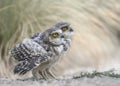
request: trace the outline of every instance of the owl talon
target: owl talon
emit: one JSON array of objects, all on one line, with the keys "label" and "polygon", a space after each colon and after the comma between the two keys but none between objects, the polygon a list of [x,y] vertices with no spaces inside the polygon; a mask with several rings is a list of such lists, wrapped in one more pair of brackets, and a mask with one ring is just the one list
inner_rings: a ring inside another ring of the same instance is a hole
[{"label": "owl talon", "polygon": [[47,80],[48,78],[45,72],[46,71],[39,71],[39,73],[42,77],[43,79]]},{"label": "owl talon", "polygon": [[48,69],[46,70],[49,75],[53,78],[56,79],[56,76]]}]

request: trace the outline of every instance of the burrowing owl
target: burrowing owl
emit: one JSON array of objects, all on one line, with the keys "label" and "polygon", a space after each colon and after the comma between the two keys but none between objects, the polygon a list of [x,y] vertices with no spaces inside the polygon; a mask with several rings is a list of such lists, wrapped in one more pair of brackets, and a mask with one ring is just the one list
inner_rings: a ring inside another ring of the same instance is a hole
[{"label": "burrowing owl", "polygon": [[38,33],[34,35],[30,38],[28,38],[24,39],[21,43],[17,44],[12,50],[11,48],[10,55],[16,60],[19,62],[15,67],[14,69],[14,73],[17,74],[23,75],[24,74],[31,70],[33,72],[33,76],[37,76],[38,71],[35,71],[39,69],[39,74],[43,77],[41,78],[47,79],[48,77],[48,75],[55,78],[55,77],[50,70],[53,65],[54,64],[58,61],[63,54],[70,48],[71,44],[71,39],[73,32],[73,30],[68,23],[64,22],[59,22],[61,23],[58,23],[49,29],[48,29],[41,33]]}]

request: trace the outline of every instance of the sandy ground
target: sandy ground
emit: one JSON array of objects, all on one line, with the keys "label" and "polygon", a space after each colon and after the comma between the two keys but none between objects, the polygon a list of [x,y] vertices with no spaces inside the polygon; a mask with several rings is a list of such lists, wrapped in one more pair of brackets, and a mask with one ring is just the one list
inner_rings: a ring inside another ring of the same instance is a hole
[{"label": "sandy ground", "polygon": [[1,78],[0,81],[0,86],[119,86],[120,84],[120,78],[115,78],[104,76],[102,77],[87,78],[86,77],[74,79],[55,80],[46,80],[48,81],[42,80],[30,80],[32,79],[23,81],[17,80],[12,80],[4,78]]}]

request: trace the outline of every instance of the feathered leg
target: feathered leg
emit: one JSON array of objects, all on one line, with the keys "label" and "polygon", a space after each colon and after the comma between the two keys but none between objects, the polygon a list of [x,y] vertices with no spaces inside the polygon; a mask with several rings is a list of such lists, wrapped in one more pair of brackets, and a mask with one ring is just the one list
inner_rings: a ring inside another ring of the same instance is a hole
[{"label": "feathered leg", "polygon": [[52,72],[50,69],[46,69],[46,71],[52,78],[56,79],[56,77]]}]

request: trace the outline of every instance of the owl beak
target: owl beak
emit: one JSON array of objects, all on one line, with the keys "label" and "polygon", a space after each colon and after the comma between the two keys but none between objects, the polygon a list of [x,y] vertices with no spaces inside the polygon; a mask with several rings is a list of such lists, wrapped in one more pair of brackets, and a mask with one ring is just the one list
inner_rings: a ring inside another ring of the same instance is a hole
[{"label": "owl beak", "polygon": [[73,32],[73,29],[71,27],[69,31],[72,32]]},{"label": "owl beak", "polygon": [[61,38],[65,38],[62,34]]}]

